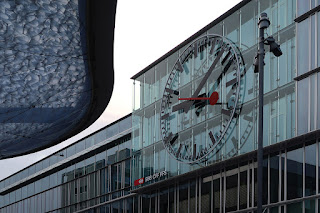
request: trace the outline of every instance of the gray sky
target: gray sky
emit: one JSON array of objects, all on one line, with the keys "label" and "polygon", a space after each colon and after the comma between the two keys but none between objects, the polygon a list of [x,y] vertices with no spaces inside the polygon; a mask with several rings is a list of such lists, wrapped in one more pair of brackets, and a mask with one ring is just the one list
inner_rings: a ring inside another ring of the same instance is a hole
[{"label": "gray sky", "polygon": [[133,94],[132,89],[133,81],[129,78],[134,75],[169,51],[231,8],[241,1],[239,0],[226,0],[222,1],[216,0],[149,0],[118,0],[116,19],[114,54],[115,83],[112,97],[108,106],[100,118],[92,125],[87,129],[79,134],[51,148],[32,154],[5,160],[0,160],[0,180],[12,174],[37,161],[112,122],[132,112],[132,100]]}]

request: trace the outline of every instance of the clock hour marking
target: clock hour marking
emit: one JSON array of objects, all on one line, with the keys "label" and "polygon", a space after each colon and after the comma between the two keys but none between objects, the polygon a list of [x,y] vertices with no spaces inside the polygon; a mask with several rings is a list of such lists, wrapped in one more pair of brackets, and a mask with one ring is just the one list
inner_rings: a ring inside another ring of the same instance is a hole
[{"label": "clock hour marking", "polygon": [[227,60],[231,53],[231,51],[229,51],[222,61],[221,64],[223,65],[226,61]]},{"label": "clock hour marking", "polygon": [[244,115],[243,119],[249,121],[249,122],[253,122],[253,117],[252,116]]},{"label": "clock hour marking", "polygon": [[171,140],[171,139],[173,135],[172,133],[168,133],[170,134],[168,136],[164,138],[164,142],[166,143]]},{"label": "clock hour marking", "polygon": [[221,112],[222,114],[230,116],[231,112],[231,110],[221,109]]},{"label": "clock hour marking", "polygon": [[193,159],[197,158],[196,157],[196,144],[194,144],[193,147]]},{"label": "clock hour marking", "polygon": [[178,134],[176,134],[170,142],[171,145],[173,145],[177,139],[178,138]]},{"label": "clock hour marking", "polygon": [[164,88],[166,89],[164,90],[170,94],[179,95],[179,91],[173,90],[168,88]]},{"label": "clock hour marking", "polygon": [[234,57],[232,57],[224,68],[224,71],[222,72],[226,73],[230,67],[231,65],[234,61]]},{"label": "clock hour marking", "polygon": [[183,72],[183,68],[179,59],[176,63],[175,69],[176,68],[179,72]]},{"label": "clock hour marking", "polygon": [[213,54],[214,49],[215,47],[216,39],[215,37],[211,44],[211,48],[209,53],[212,54]]},{"label": "clock hour marking", "polygon": [[162,116],[161,115],[161,120],[167,119],[169,117],[169,113],[166,114]]},{"label": "clock hour marking", "polygon": [[183,145],[181,143],[176,153],[177,157],[180,153]]},{"label": "clock hour marking", "polygon": [[231,80],[226,83],[226,87],[228,87],[235,84],[237,82],[237,78],[235,78]]},{"label": "clock hour marking", "polygon": [[210,130],[209,135],[211,140],[213,144],[214,145],[216,141],[211,131]]},{"label": "clock hour marking", "polygon": [[235,148],[237,147],[238,142],[236,138],[234,137],[232,137],[231,140]]},{"label": "clock hour marking", "polygon": [[198,52],[198,46],[197,41],[194,45],[194,56],[196,59]]}]

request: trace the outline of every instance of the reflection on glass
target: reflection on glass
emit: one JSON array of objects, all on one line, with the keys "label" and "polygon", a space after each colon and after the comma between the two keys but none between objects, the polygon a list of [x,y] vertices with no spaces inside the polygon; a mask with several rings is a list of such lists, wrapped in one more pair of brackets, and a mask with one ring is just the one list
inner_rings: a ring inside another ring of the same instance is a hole
[{"label": "reflection on glass", "polygon": [[225,207],[227,212],[229,211],[233,211],[237,210],[238,192],[237,193],[238,179],[238,174],[236,174],[231,176],[230,176],[226,178],[226,194]]},{"label": "reflection on glass", "polygon": [[293,199],[297,198],[302,197],[303,187],[303,182],[302,184],[303,176],[303,148],[300,148],[295,150],[287,152],[287,199]]},{"label": "reflection on glass", "polygon": [[188,212],[188,183],[180,183],[179,186],[179,212]]},{"label": "reflection on glass", "polygon": [[279,156],[277,155],[275,156],[271,156],[270,159],[270,196],[270,203],[275,203],[279,201],[279,164]]},{"label": "reflection on glass", "polygon": [[212,188],[211,185],[212,182],[211,181],[204,183],[202,181],[201,188],[201,212],[204,213],[211,213],[211,199],[212,201],[211,188]]},{"label": "reflection on glass", "polygon": [[287,205],[287,212],[294,213],[301,213],[303,212],[302,207],[302,202],[298,202],[300,203],[295,203]]},{"label": "reflection on glass", "polygon": [[307,196],[314,195],[316,192],[316,144],[313,144],[305,147],[305,196]]}]

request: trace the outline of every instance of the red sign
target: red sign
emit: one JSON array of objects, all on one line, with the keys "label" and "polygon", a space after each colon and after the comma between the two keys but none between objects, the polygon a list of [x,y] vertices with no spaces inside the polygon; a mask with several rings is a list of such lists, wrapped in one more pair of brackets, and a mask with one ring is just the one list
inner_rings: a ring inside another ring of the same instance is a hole
[{"label": "red sign", "polygon": [[138,179],[134,181],[134,186],[140,185],[144,183],[144,177],[139,179]]}]

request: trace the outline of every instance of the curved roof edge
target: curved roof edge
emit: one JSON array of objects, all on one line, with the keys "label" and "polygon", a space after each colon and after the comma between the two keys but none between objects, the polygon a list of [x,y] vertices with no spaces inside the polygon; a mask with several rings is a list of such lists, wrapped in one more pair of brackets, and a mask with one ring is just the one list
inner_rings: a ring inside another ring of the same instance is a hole
[{"label": "curved roof edge", "polygon": [[74,129],[66,134],[46,145],[25,153],[2,158],[0,159],[5,159],[19,156],[33,153],[53,146],[79,133],[88,127],[98,119],[104,111],[110,101],[113,89],[114,81],[113,49],[114,43],[114,34],[117,0],[100,1],[78,0],[87,5],[86,6],[85,16],[86,36],[86,48],[88,51],[88,66],[92,81],[92,99],[90,100],[91,104],[86,114]]}]

